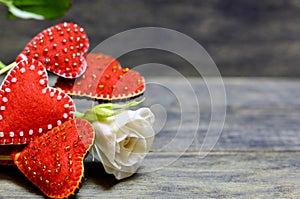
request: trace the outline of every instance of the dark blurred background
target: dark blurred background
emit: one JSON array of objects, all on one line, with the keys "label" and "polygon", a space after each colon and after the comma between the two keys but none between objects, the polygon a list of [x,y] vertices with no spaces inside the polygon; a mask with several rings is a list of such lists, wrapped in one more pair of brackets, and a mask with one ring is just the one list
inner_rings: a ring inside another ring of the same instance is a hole
[{"label": "dark blurred background", "polygon": [[[262,0],[258,1],[252,0],[74,0],[71,9],[64,17],[57,20],[46,21],[24,20],[20,19],[8,20],[6,16],[7,8],[0,4],[0,60],[7,64],[13,61],[16,56],[33,37],[45,28],[63,21],[73,21],[85,27],[91,42],[91,49],[105,39],[115,34],[129,29],[147,26],[163,27],[179,31],[195,39],[206,49],[217,65],[222,75],[227,76],[269,76],[296,77],[300,76],[300,0]],[[134,66],[151,62],[156,62],[172,66],[185,75],[194,75],[192,68],[186,61],[173,54],[156,50],[140,50],[122,56],[120,60],[123,66]]]}]

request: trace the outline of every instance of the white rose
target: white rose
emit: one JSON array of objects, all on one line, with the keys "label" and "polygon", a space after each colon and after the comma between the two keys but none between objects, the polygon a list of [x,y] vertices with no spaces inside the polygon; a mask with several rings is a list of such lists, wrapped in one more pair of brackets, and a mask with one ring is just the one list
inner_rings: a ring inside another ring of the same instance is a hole
[{"label": "white rose", "polygon": [[97,153],[107,173],[112,174],[119,180],[130,176],[136,172],[139,166],[149,151],[153,141],[155,133],[152,127],[154,120],[154,116],[149,108],[141,108],[135,111],[127,110],[115,116],[107,118],[102,121],[97,121],[93,123],[96,134],[95,143],[94,145]]}]

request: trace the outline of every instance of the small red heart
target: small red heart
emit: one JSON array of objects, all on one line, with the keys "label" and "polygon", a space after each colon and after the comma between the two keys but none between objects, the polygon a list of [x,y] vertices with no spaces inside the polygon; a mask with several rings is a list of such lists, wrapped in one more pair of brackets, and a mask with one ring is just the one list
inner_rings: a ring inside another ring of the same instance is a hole
[{"label": "small red heart", "polygon": [[79,187],[84,173],[84,167],[83,163],[85,155],[93,143],[95,134],[94,130],[91,124],[85,120],[81,119],[74,119],[68,121],[46,133],[33,141],[21,152],[12,155],[14,162],[23,174],[47,196],[53,198],[64,198],[74,194]]},{"label": "small red heart", "polygon": [[139,73],[134,71],[127,68],[121,68],[119,63],[113,58],[109,56],[99,53],[91,53],[86,56],[86,58],[88,65],[86,72],[82,76],[75,80],[71,80],[62,78],[58,78],[55,86],[63,90],[67,93],[71,95],[86,96],[92,98],[104,100],[119,100],[132,98],[137,96],[141,94],[145,91],[145,84],[144,79]]},{"label": "small red heart", "polygon": [[70,97],[63,92],[51,87],[48,87],[48,79],[46,71],[43,65],[39,62],[35,60],[21,61],[14,67],[6,77],[3,82],[0,89],[0,144],[24,144],[28,143],[36,137],[58,125],[59,125],[68,120],[74,118],[74,103]]},{"label": "small red heart", "polygon": [[22,53],[17,57],[16,61],[35,59],[46,65],[46,69],[60,76],[67,78],[75,78],[83,74],[86,69],[86,62],[83,55],[87,52],[89,45],[89,41],[84,29],[76,24],[72,23],[65,23],[67,22],[50,27],[43,31],[34,37],[26,46]]}]

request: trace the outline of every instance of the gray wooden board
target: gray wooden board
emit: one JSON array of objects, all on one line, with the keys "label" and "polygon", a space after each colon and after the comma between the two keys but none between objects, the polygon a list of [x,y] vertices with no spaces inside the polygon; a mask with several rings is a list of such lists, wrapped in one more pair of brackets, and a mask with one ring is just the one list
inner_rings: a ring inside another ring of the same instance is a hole
[{"label": "gray wooden board", "polygon": [[[7,20],[6,15],[7,10],[6,6],[0,6],[0,60],[7,64],[15,59],[29,41],[42,30],[52,25],[65,21],[72,21],[79,24],[85,28],[90,40],[90,51],[104,40],[114,35],[133,28],[150,27],[161,27],[178,31],[194,39],[206,49],[217,64],[222,74],[229,76],[235,75],[240,76],[263,76],[267,75],[278,76],[287,76],[300,77],[299,61],[300,31],[299,25],[300,15],[299,0],[271,0],[255,1],[237,0],[233,1],[227,0],[133,0],[129,1],[109,0],[89,0],[89,2],[78,0],[74,0],[70,9],[63,17],[57,20]],[[164,63],[188,75],[194,75],[192,67],[179,56],[166,51],[145,49],[127,53],[119,59],[123,66],[135,66],[146,63]],[[163,44],[166,40],[158,37],[157,40]],[[166,38],[176,44],[176,40],[172,37]],[[130,40],[130,43],[138,43],[140,39]],[[161,75],[160,71],[154,70],[154,74]],[[122,41],[117,48],[125,46]],[[194,53],[190,50],[189,54]]]},{"label": "gray wooden board", "polygon": [[[299,118],[300,114],[300,80],[294,79],[244,78],[224,78],[227,100],[225,105],[226,111],[226,119],[220,135],[211,135],[210,140],[216,141],[212,151],[201,150],[201,145],[207,133],[211,115],[211,105],[209,93],[206,86],[201,79],[193,78],[188,80],[195,91],[200,108],[200,112],[196,111],[195,104],[185,103],[186,107],[182,110],[177,95],[183,96],[188,102],[191,97],[183,82],[171,77],[165,78],[146,77],[147,82],[153,82],[158,84],[149,84],[145,94],[146,100],[142,105],[151,107],[157,115],[156,134],[155,141],[150,154],[146,159],[140,170],[141,172],[132,177],[122,181],[116,181],[111,175],[107,175],[100,164],[86,161],[86,180],[78,194],[78,198],[97,197],[110,197],[114,198],[123,197],[130,198],[139,197],[210,198],[300,198],[300,164],[299,160],[300,148]],[[35,198],[41,198],[41,192],[32,185],[14,168],[0,167],[0,198],[14,197]],[[91,105],[81,100],[76,102],[79,109],[86,109]],[[220,125],[217,120],[211,123],[212,129],[218,129]],[[215,113],[222,113],[223,107],[219,104],[215,108]],[[216,79],[211,78],[210,83],[218,82]],[[198,114],[201,120],[195,119]],[[163,92],[168,88],[170,92]],[[54,83],[52,77],[50,83]]]},{"label": "gray wooden board", "polygon": [[[254,111],[255,112],[247,111],[249,112],[227,113],[225,123],[221,133],[218,138],[218,141],[213,150],[299,150],[300,148],[299,123],[300,113],[261,113]],[[168,121],[163,129],[156,135],[153,147],[152,149],[156,151],[167,151],[163,149],[172,139],[178,139],[182,140],[176,145],[172,143],[172,148],[168,148],[168,151],[180,151],[184,150],[184,146],[180,145],[180,143],[193,143],[187,151],[199,151],[205,136],[211,136],[207,129],[208,125],[205,121],[209,121],[208,115],[202,114],[204,120],[200,120],[200,124],[198,129],[191,125],[193,122],[192,118],[187,119],[187,122],[181,125],[182,130],[178,130],[179,126],[177,121],[180,121],[179,115],[173,113],[174,121]]]},{"label": "gray wooden board", "polygon": [[[148,173],[139,173],[130,178],[120,181],[116,181],[113,176],[106,174],[100,164],[90,163],[86,164],[86,179],[77,195],[78,198],[167,198],[300,198],[300,171],[299,152],[257,152],[213,152],[201,159],[197,153],[190,152],[183,155],[176,162],[156,171]],[[23,198],[42,198],[40,191],[32,186],[15,168],[6,169],[0,170],[0,184],[1,182],[0,195],[4,198],[12,197]],[[158,163],[174,158],[178,154],[172,153],[155,153],[154,157]]]}]

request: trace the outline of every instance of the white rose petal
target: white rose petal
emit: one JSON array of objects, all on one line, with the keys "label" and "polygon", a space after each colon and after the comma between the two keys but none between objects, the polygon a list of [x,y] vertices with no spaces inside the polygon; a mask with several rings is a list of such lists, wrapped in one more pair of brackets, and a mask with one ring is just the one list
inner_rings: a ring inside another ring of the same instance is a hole
[{"label": "white rose petal", "polygon": [[105,154],[110,162],[113,162],[115,158],[115,136],[112,132],[111,134],[110,126],[98,122],[93,124],[94,128],[97,133],[97,135],[95,138],[95,143],[97,143],[97,147]]},{"label": "white rose petal", "polygon": [[114,175],[118,179],[122,179],[130,176],[136,172],[139,166],[149,151],[153,141],[155,133],[152,126],[154,122],[154,116],[149,108],[142,108],[135,111],[128,110],[123,112],[116,116],[102,122],[95,122],[93,123],[96,133],[95,145],[96,151],[102,162],[106,172]]}]

